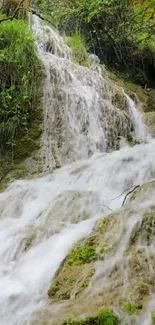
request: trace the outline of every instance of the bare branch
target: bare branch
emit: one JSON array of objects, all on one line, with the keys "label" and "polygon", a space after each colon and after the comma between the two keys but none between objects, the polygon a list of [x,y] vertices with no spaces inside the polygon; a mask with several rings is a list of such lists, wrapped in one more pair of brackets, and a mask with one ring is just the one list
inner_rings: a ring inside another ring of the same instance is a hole
[{"label": "bare branch", "polygon": [[136,185],[138,186],[135,186],[132,190],[128,192],[124,198],[122,205],[123,207],[125,203],[128,196],[132,193],[138,188],[140,187],[140,185]]},{"label": "bare branch", "polygon": [[106,205],[102,204],[99,205],[102,206],[103,206],[107,208],[111,211],[113,211],[111,208]]},{"label": "bare branch", "polygon": [[149,184],[155,182],[155,179],[154,179],[151,181],[147,182],[140,185],[136,185],[132,190],[128,192],[124,198],[122,205],[123,207],[125,203],[128,196],[129,195],[135,191],[136,189],[144,185]]},{"label": "bare branch", "polygon": [[111,199],[111,200],[115,200],[120,197],[126,192],[130,190],[132,188],[136,186],[131,186],[131,187],[125,190],[119,195],[116,197]]},{"label": "bare branch", "polygon": [[4,0],[2,0],[2,4],[0,8],[0,12],[1,11],[4,5]]},{"label": "bare branch", "polygon": [[21,2],[20,0],[13,14],[12,15],[12,16],[0,19],[0,23],[4,21],[11,20],[13,20],[15,18],[16,14],[20,8],[20,7],[23,3],[25,0],[21,0]]},{"label": "bare branch", "polygon": [[46,22],[51,24],[51,21],[45,18],[39,13],[37,12],[38,11],[33,8],[31,8],[30,11],[33,15],[34,14],[40,18],[40,19],[45,21]]}]

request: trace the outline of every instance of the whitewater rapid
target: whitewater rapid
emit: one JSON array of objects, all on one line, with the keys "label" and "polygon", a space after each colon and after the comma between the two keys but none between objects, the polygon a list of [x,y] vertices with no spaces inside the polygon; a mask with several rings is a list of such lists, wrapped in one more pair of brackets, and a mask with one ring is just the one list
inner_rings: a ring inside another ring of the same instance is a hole
[{"label": "whitewater rapid", "polygon": [[[1,263],[0,272],[0,314],[1,324],[5,325],[24,324],[24,321],[29,318],[32,312],[46,306],[47,302],[47,289],[53,276],[60,264],[76,241],[90,233],[97,219],[98,219],[109,213],[109,209],[114,210],[118,209],[121,205],[123,200],[123,195],[115,200],[111,200],[133,185],[142,184],[152,177],[151,172],[155,167],[155,141],[151,141],[150,143],[136,146],[132,148],[127,147],[109,154],[99,154],[95,155],[90,159],[74,163],[63,167],[54,173],[39,179],[33,180],[25,180],[17,181],[10,185],[6,191],[0,195],[0,210],[1,214],[0,225],[0,259]],[[34,234],[34,239],[32,245],[29,250],[25,250],[25,242],[30,232]]]},{"label": "whitewater rapid", "polygon": [[[155,169],[155,141],[150,139],[148,143],[134,146],[133,148],[127,146],[109,153],[104,152],[112,136],[114,146],[121,129],[124,128],[122,136],[127,134],[129,121],[127,115],[112,103],[113,96],[118,90],[113,90],[107,80],[103,80],[96,72],[71,64],[71,52],[60,36],[49,27],[46,27],[46,34],[37,19],[33,28],[35,33],[39,29],[43,41],[37,40],[39,54],[45,66],[46,78],[44,88],[44,128],[42,140],[42,158],[47,176],[30,180],[18,180],[9,185],[5,192],[0,194],[0,325],[22,325],[29,324],[29,320],[32,313],[48,306],[47,291],[52,278],[69,251],[78,240],[91,232],[96,221],[109,213],[121,207],[127,189],[134,185],[141,184],[152,179],[152,173]],[[135,123],[135,136],[140,140],[144,140],[146,132],[142,117],[135,103],[128,96],[128,105],[131,110],[133,119]],[[56,167],[56,163],[62,167],[52,173],[52,168]],[[48,37],[49,33],[54,42],[50,43]],[[121,95],[125,99],[126,95],[122,91]],[[61,132],[61,145],[59,137]],[[55,81],[56,87],[52,86]],[[102,82],[102,87],[98,85]]]}]

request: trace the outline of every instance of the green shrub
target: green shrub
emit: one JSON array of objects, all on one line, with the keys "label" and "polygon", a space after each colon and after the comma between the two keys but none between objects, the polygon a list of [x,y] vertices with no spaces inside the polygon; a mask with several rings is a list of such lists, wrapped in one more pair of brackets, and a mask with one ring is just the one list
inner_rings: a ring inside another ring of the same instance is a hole
[{"label": "green shrub", "polygon": [[135,1],[121,0],[73,0],[69,1],[63,0],[58,1],[56,0],[36,0],[37,3],[43,11],[43,14],[48,17],[49,20],[58,27],[61,32],[65,32],[69,35],[76,31],[77,27],[86,40],[90,52],[96,53],[104,64],[117,73],[118,71],[128,76],[130,80],[133,80],[143,86],[148,85],[151,87],[155,87],[155,70],[154,66],[155,50],[155,0],[139,0]]},{"label": "green shrub", "polygon": [[10,151],[14,151],[14,147],[16,146],[16,140],[27,134],[28,131],[35,118],[36,113],[38,118],[38,109],[39,99],[41,95],[41,90],[40,90],[42,71],[40,62],[38,59],[33,37],[28,28],[28,26],[24,21],[15,19],[12,21],[1,22],[0,35],[0,96],[0,149],[2,154]]},{"label": "green shrub", "polygon": [[84,40],[82,36],[76,31],[72,36],[68,38],[68,43],[72,50],[73,60],[76,63],[78,63],[82,65],[89,65],[88,60],[88,55],[86,45]]}]

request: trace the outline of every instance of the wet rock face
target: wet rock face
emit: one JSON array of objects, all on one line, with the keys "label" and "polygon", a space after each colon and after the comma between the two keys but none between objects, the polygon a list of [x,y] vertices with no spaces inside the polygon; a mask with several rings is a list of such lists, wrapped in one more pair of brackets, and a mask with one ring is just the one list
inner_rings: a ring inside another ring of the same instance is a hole
[{"label": "wet rock face", "polygon": [[44,107],[44,129],[41,146],[42,146],[42,158],[45,170],[55,168],[79,159],[85,159],[97,152],[103,152],[118,149],[121,137],[127,137],[133,129],[133,121],[130,115],[128,104],[122,88],[116,86],[106,75],[106,70],[102,73],[99,64],[99,59],[94,55],[90,55],[91,64],[89,68],[72,63],[70,50],[63,39],[49,27],[45,27],[40,25],[38,33],[43,37],[44,43],[38,43],[39,53],[45,67],[46,76],[44,88],[44,97],[43,101]]},{"label": "wet rock face", "polygon": [[131,195],[131,199],[125,207],[101,220],[97,223],[91,235],[77,243],[60,268],[50,286],[48,292],[50,299],[57,304],[63,301],[67,302],[60,312],[61,316],[72,313],[90,313],[90,307],[89,303],[91,300],[91,311],[95,311],[102,306],[111,307],[115,306],[124,319],[128,316],[129,325],[132,320],[134,315],[136,315],[135,324],[139,324],[140,315],[145,311],[146,306],[155,290],[155,255],[154,251],[155,221],[155,207],[150,198],[153,200],[155,192],[155,183],[153,182],[140,187],[136,192]]},{"label": "wet rock face", "polygon": [[152,137],[155,137],[155,112],[148,112],[144,114],[145,122],[147,126]]},{"label": "wet rock face", "polygon": [[[45,129],[43,139],[43,150],[45,158],[45,162],[46,166],[60,166],[64,163],[67,163],[79,159],[87,158],[96,152],[102,152],[119,148],[120,137],[127,137],[133,130],[133,123],[129,114],[128,105],[125,97],[121,90],[113,87],[110,81],[104,79],[96,72],[86,68],[66,62],[60,63],[58,58],[51,59],[50,66],[50,82],[46,88],[46,95],[45,104],[47,112],[45,124]],[[48,151],[48,160],[47,158]]]}]

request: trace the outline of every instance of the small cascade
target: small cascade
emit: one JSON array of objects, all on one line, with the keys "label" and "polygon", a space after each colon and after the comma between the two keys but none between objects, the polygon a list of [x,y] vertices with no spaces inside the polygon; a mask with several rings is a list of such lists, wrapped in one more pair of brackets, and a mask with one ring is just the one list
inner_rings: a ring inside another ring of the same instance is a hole
[{"label": "small cascade", "polygon": [[88,68],[72,63],[71,58],[71,51],[60,35],[54,31],[51,27],[43,25],[41,21],[38,17],[34,16],[33,32],[38,39],[37,43],[38,47],[39,55],[45,67],[46,77],[44,88],[44,131],[42,139],[42,152],[43,162],[45,170],[54,168],[73,161],[87,158],[98,152],[103,152],[119,148],[119,142],[121,137],[127,137],[133,127],[129,113],[127,100],[121,88],[116,87],[106,76],[103,78],[100,72]]},{"label": "small cascade", "polygon": [[[136,146],[132,148],[122,148],[121,150],[110,153],[97,154],[91,158],[77,162],[71,164],[63,167],[54,173],[35,180],[29,180],[17,181],[10,185],[6,191],[0,195],[0,259],[1,263],[0,268],[0,317],[2,325],[24,325],[29,323],[24,321],[29,319],[30,315],[41,308],[48,308],[47,296],[47,292],[51,279],[67,254],[76,241],[89,234],[92,230],[96,221],[109,213],[109,209],[114,210],[118,209],[121,205],[126,192],[122,196],[118,196],[127,189],[136,184],[142,184],[152,178],[152,171],[155,170],[155,140],[148,144]],[[124,241],[116,253],[115,259],[108,262],[113,264],[116,259],[120,260],[126,247]],[[128,233],[130,233],[135,224],[134,215],[127,226]],[[127,241],[129,236],[124,239]],[[140,213],[137,218],[140,218]]]},{"label": "small cascade", "polygon": [[130,98],[126,93],[125,95],[127,99],[129,110],[131,115],[133,119],[134,124],[134,128],[135,140],[140,140],[145,141],[149,139],[150,139],[150,137],[146,128],[143,117],[140,107],[137,107],[136,103],[134,102],[132,98]]}]

